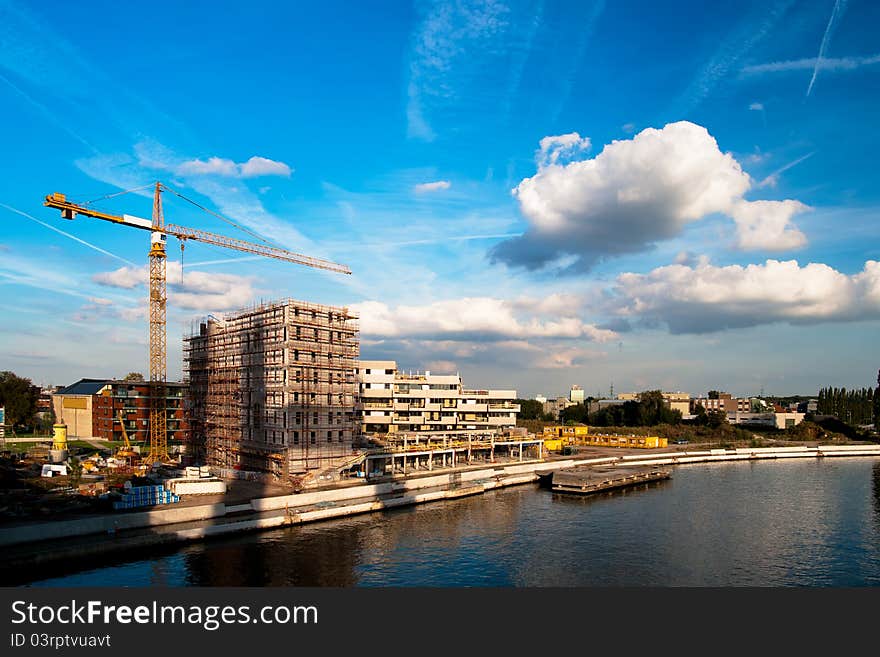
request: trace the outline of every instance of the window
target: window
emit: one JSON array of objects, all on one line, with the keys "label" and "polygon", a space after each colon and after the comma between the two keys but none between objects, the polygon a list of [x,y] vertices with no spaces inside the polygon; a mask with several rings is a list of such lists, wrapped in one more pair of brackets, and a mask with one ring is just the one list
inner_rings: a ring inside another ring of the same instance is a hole
[{"label": "window", "polygon": [[316,433],[315,431],[311,431],[310,434],[310,443],[314,445],[315,443],[316,445]]}]

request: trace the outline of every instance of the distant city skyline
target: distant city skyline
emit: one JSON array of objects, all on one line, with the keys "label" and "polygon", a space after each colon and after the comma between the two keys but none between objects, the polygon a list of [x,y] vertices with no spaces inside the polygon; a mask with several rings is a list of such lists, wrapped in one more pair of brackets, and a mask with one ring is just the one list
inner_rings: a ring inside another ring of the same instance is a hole
[{"label": "distant city skyline", "polygon": [[[814,395],[821,386],[856,388],[875,385],[880,355],[880,191],[873,155],[880,149],[880,49],[876,37],[880,5],[864,0],[844,2],[636,3],[478,0],[371,3],[258,3],[245,9],[205,11],[199,3],[152,2],[150,13],[175,16],[157,28],[138,5],[0,0],[0,136],[7,159],[0,199],[1,368],[54,386],[147,370],[146,270],[148,235],[89,219],[65,221],[41,204],[44,195],[59,191],[82,203],[161,180],[242,227],[288,249],[348,264],[354,275],[343,276],[188,243],[185,253],[168,240],[168,376],[181,377],[183,336],[204,316],[284,297],[349,307],[360,315],[362,359],[396,360],[401,368],[460,374],[474,388],[515,388],[520,398],[559,396],[576,381],[589,397],[600,391],[679,390],[699,394],[718,387],[734,394]],[[167,221],[253,240],[248,234],[166,194]],[[150,217],[148,190],[96,201],[106,211]]]}]

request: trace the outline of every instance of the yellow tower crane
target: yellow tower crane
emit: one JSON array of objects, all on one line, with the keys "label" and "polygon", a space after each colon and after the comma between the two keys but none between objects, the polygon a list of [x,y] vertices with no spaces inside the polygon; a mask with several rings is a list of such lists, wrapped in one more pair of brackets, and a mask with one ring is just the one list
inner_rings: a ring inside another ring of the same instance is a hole
[{"label": "yellow tower crane", "polygon": [[168,235],[176,237],[184,244],[187,239],[312,267],[351,275],[351,270],[346,266],[322,259],[303,255],[266,244],[257,244],[201,230],[164,223],[161,193],[168,190],[199,207],[199,205],[160,182],[155,182],[152,221],[127,214],[118,216],[68,201],[64,194],[54,193],[45,197],[44,205],[60,210],[63,219],[73,220],[78,214],[144,230],[150,231],[149,272],[150,418],[150,450],[145,462],[168,461],[166,410],[167,347],[166,326],[166,256],[165,245]]}]

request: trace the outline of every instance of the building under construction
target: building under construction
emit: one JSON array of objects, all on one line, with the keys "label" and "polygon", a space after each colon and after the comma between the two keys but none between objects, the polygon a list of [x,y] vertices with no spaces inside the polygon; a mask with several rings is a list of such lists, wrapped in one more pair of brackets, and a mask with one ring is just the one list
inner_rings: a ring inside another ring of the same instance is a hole
[{"label": "building under construction", "polygon": [[359,431],[355,408],[358,385],[355,366],[359,356],[358,319],[345,308],[319,305],[293,300],[283,300],[240,311],[219,319],[212,316],[199,323],[198,330],[185,338],[184,359],[188,381],[193,458],[222,468],[269,473],[279,479],[333,465],[336,460],[351,456]]}]

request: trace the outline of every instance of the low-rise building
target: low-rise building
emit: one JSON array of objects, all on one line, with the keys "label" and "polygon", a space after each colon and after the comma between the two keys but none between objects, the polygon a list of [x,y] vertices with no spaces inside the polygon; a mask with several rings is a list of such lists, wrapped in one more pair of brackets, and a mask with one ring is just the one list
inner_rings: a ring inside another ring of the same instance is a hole
[{"label": "low-rise building", "polygon": [[796,412],[745,412],[736,411],[726,413],[730,424],[750,426],[756,426],[773,427],[779,429],[787,429],[795,426],[803,421],[805,414]]},{"label": "low-rise building", "polygon": [[[105,440],[122,440],[122,429],[118,417],[122,414],[129,440],[139,442],[149,440],[150,386],[147,382],[126,381],[102,379],[83,379],[52,394],[52,402],[56,420],[64,419],[69,437],[94,438]],[[189,427],[183,404],[186,384],[177,382],[166,382],[165,390],[168,440],[183,442],[188,436]]]},{"label": "low-rise building", "polygon": [[746,413],[752,411],[752,402],[750,398],[735,398],[729,393],[720,393],[717,398],[701,397],[695,398],[690,400],[690,412],[695,412],[696,406],[701,405],[707,412],[711,411],[720,410],[728,413],[735,412],[742,412]]},{"label": "low-rise building", "polygon": [[478,390],[465,388],[459,374],[449,375],[433,374],[429,371],[419,372],[400,372],[395,361],[363,361],[358,363],[357,374],[360,385],[359,409],[363,432],[371,434],[387,434],[399,432],[477,430],[503,430],[515,427],[517,414],[520,410],[515,390]]},{"label": "low-rise building", "polygon": [[561,415],[562,411],[569,407],[577,405],[577,402],[573,402],[569,398],[563,397],[557,397],[559,398],[548,400],[543,403],[543,411],[545,415],[548,414],[552,415],[556,421],[561,421]]}]

